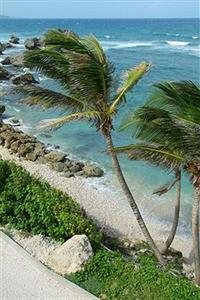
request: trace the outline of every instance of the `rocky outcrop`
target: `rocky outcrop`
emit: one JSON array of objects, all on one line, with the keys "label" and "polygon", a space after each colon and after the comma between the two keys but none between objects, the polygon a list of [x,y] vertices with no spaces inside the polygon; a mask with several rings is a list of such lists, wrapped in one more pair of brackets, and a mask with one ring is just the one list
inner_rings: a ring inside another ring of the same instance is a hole
[{"label": "rocky outcrop", "polygon": [[2,65],[7,65],[11,64],[10,57],[8,56],[4,58],[1,62]]},{"label": "rocky outcrop", "polygon": [[11,76],[11,75],[7,70],[0,66],[0,80],[9,80]]},{"label": "rocky outcrop", "polygon": [[22,74],[13,78],[12,79],[12,83],[16,85],[22,85],[26,84],[39,83],[39,82],[35,80],[34,76],[30,73],[25,73],[27,74]]},{"label": "rocky outcrop", "polygon": [[19,44],[19,40],[20,40],[17,36],[13,35],[12,34],[9,40],[10,43],[15,44]]},{"label": "rocky outcrop", "polygon": [[68,274],[68,275],[79,271],[83,268],[86,263],[91,259],[93,255],[93,251],[90,243],[89,240],[86,235],[75,235],[59,247],[54,250],[51,252],[47,263],[49,267],[55,271],[56,272],[62,275]]},{"label": "rocky outcrop", "polygon": [[22,53],[15,55],[9,57],[10,61],[11,64],[16,67],[23,67],[24,54]]},{"label": "rocky outcrop", "polygon": [[42,47],[42,43],[41,39],[37,38],[33,38],[31,39],[27,39],[24,44],[25,48],[29,50],[33,50],[40,49]]},{"label": "rocky outcrop", "polygon": [[69,159],[66,154],[60,151],[51,151],[47,150],[44,144],[40,142],[34,137],[28,135],[19,130],[13,129],[18,127],[20,125],[19,121],[13,118],[8,122],[12,122],[12,126],[9,124],[0,124],[0,145],[4,146],[9,149],[13,153],[27,160],[34,161],[41,164],[47,164],[53,170],[57,172],[61,172],[67,178],[75,176],[92,177],[99,177],[103,175],[103,171],[97,166],[76,161]]}]

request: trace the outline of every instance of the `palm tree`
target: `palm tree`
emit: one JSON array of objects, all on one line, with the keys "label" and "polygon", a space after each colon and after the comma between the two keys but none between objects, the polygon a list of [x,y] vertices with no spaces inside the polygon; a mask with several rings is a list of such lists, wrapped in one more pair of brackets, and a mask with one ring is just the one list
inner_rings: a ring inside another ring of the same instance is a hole
[{"label": "palm tree", "polygon": [[174,159],[175,153],[173,153],[163,145],[159,144],[141,143],[137,143],[139,144],[134,144],[120,147],[116,147],[115,150],[118,153],[123,153],[123,152],[127,153],[130,160],[142,160],[165,170],[166,171],[172,170],[175,175],[175,179],[171,182],[168,183],[161,187],[153,193],[160,196],[168,192],[177,184],[177,194],[175,204],[172,226],[167,239],[164,243],[160,248],[161,254],[165,254],[171,245],[173,241],[176,234],[177,229],[179,220],[180,209],[181,191],[181,172],[180,167],[178,162],[174,166],[172,160]]},{"label": "palm tree", "polygon": [[114,70],[113,66],[108,60],[102,48],[94,36],[80,37],[71,31],[51,30],[45,34],[45,48],[41,50],[35,50],[27,52],[25,56],[25,65],[31,69],[35,69],[55,80],[61,85],[63,92],[57,92],[33,85],[17,88],[17,92],[27,95],[23,102],[30,105],[38,105],[45,108],[56,107],[63,109],[67,114],[59,118],[49,121],[43,121],[40,128],[57,128],[71,121],[85,120],[91,122],[102,134],[107,144],[108,150],[112,159],[113,168],[117,176],[120,185],[134,213],[140,227],[145,237],[161,264],[164,265],[164,260],[159,250],[153,240],[144,221],[134,198],[127,184],[123,174],[117,157],[115,153],[111,133],[113,129],[113,120],[117,113],[120,106],[126,99],[126,95],[150,69],[150,64],[143,62],[136,67],[127,71],[124,75],[123,80],[117,91],[113,91],[114,81]]},{"label": "palm tree", "polygon": [[192,216],[193,251],[195,270],[195,280],[196,284],[200,285],[200,260],[199,227],[199,214],[200,192],[200,90],[199,85],[189,81],[183,81],[179,82],[166,82],[155,85],[156,91],[145,105],[140,108],[125,121],[121,128],[131,130],[133,135],[140,139],[140,143],[119,148],[116,150],[128,152],[131,159],[140,159],[170,170],[181,170],[185,171],[190,175],[195,194],[193,202]]}]

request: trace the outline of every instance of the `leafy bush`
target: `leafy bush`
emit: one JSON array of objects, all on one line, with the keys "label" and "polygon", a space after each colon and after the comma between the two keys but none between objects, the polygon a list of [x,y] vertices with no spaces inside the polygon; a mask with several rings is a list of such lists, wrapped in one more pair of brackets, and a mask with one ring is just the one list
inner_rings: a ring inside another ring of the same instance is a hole
[{"label": "leafy bush", "polygon": [[0,160],[0,178],[1,182],[0,191],[0,223],[5,224],[10,223],[16,228],[26,230],[34,234],[42,234],[62,242],[76,234],[86,234],[95,248],[98,245],[101,239],[100,233],[99,233],[95,224],[85,216],[79,205],[75,202],[70,197],[54,188],[51,187],[47,182],[41,181],[33,177],[27,172],[12,162],[4,161]]},{"label": "leafy bush", "polygon": [[159,270],[154,257],[148,254],[141,256],[139,267],[134,266],[133,262],[127,259],[120,253],[116,251],[110,252],[104,249],[100,249],[95,255],[89,263],[88,263],[83,271],[67,276],[68,279],[96,295],[101,299],[130,300],[136,299],[141,300],[190,300],[188,299],[196,300],[200,300],[200,289],[195,287],[191,282],[182,276],[176,277],[169,273]]}]

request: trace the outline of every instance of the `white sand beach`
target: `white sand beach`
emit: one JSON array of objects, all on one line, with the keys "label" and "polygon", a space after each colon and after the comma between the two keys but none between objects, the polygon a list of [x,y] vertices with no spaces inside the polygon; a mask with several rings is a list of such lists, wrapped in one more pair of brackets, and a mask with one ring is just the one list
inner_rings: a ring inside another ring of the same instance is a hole
[{"label": "white sand beach", "polygon": [[[18,164],[22,166],[33,175],[47,181],[53,186],[67,193],[83,207],[87,214],[108,232],[113,234],[113,235],[131,240],[144,240],[143,236],[138,226],[135,218],[127,202],[123,197],[116,197],[116,193],[107,187],[103,190],[97,190],[94,184],[92,184],[95,179],[87,179],[76,177],[67,178],[62,176],[62,174],[51,170],[47,165],[43,165],[33,162],[20,159],[15,155],[10,154],[9,150],[0,146],[0,154],[3,160],[13,160]],[[178,232],[172,245],[173,248],[182,252],[184,257],[191,260],[192,256],[192,240],[190,236]],[[156,241],[164,241],[167,237],[168,233],[170,229],[169,225],[156,221],[151,215],[146,221],[149,229]]]}]

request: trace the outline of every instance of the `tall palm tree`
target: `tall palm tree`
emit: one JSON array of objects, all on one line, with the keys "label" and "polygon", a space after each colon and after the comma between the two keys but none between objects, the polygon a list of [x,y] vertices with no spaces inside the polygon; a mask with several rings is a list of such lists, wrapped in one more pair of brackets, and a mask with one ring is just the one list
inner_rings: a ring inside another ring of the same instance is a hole
[{"label": "tall palm tree", "polygon": [[160,250],[162,254],[165,254],[171,245],[173,241],[176,234],[177,229],[179,220],[180,209],[181,193],[181,176],[180,163],[182,158],[180,157],[180,161],[176,161],[176,163],[174,166],[174,158],[177,155],[165,147],[165,145],[160,144],[140,143],[119,147],[115,147],[115,151],[118,153],[127,153],[129,160],[142,160],[160,168],[161,168],[168,172],[169,170],[173,171],[175,175],[175,179],[173,181],[166,184],[161,187],[153,193],[160,196],[168,192],[177,184],[177,193],[175,203],[173,220],[171,229],[168,236],[166,240],[162,246],[160,246]]},{"label": "tall palm tree", "polygon": [[138,144],[125,146],[116,150],[128,152],[131,159],[139,159],[173,170],[177,170],[181,169],[190,175],[192,184],[194,189],[194,196],[192,212],[193,251],[195,270],[195,280],[196,284],[200,285],[200,260],[199,225],[200,184],[200,86],[189,81],[182,81],[178,82],[166,82],[155,85],[157,89],[156,91],[143,107],[140,108],[125,121],[121,128],[131,130],[134,135],[142,141]]},{"label": "tall palm tree", "polygon": [[91,122],[102,134],[107,144],[108,150],[112,159],[113,168],[117,176],[118,180],[142,231],[145,237],[161,264],[164,265],[164,260],[159,250],[153,240],[144,221],[134,198],[127,184],[123,174],[116,154],[113,150],[113,143],[111,133],[113,129],[113,120],[117,113],[120,106],[126,99],[126,94],[131,90],[150,68],[150,64],[143,62],[136,67],[127,71],[124,75],[122,82],[117,91],[113,91],[114,81],[114,70],[113,66],[108,60],[102,48],[94,36],[81,37],[70,31],[50,30],[45,34],[45,48],[41,50],[35,50],[27,52],[25,56],[25,65],[32,69],[36,69],[51,78],[56,80],[63,87],[63,93],[57,92],[33,85],[26,86],[18,88],[17,91],[28,96],[22,102],[31,105],[38,105],[46,108],[55,107],[63,109],[66,114],[59,118],[49,121],[43,121],[41,128],[57,128],[71,121],[85,120]]}]

